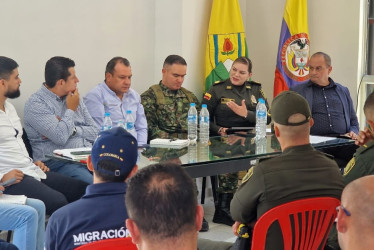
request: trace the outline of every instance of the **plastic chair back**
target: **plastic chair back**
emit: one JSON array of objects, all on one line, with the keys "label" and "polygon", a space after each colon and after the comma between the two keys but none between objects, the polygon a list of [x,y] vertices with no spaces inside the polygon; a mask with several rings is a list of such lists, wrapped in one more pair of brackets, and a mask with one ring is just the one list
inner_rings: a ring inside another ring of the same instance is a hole
[{"label": "plastic chair back", "polygon": [[282,232],[284,247],[285,250],[309,249],[313,250],[325,245],[328,234],[337,215],[336,208],[340,203],[339,199],[327,197],[320,197],[318,198],[311,198],[294,201],[280,205],[271,209],[262,215],[256,223],[253,231],[252,246],[251,250],[265,249],[266,236],[269,228],[275,221],[278,221]]},{"label": "plastic chair back", "polygon": [[137,250],[137,246],[136,245],[132,243],[132,238],[130,237],[125,237],[127,238],[122,238],[110,239],[102,240],[86,244],[75,248],[75,250],[126,250]]}]

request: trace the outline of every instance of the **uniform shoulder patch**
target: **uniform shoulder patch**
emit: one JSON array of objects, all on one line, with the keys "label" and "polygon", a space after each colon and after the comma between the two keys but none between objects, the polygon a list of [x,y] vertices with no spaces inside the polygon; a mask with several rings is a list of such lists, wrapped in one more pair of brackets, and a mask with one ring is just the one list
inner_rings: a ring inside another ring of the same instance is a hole
[{"label": "uniform shoulder patch", "polygon": [[352,170],[355,165],[355,157],[353,157],[348,163],[344,169],[344,175],[342,176],[345,176]]},{"label": "uniform shoulder patch", "polygon": [[225,81],[215,81],[213,85],[216,85],[221,83]]},{"label": "uniform shoulder patch", "polygon": [[255,82],[256,81],[251,81],[251,83],[261,86],[261,83]]},{"label": "uniform shoulder patch", "polygon": [[211,98],[211,94],[207,92],[206,92],[203,98],[209,101]]},{"label": "uniform shoulder patch", "polygon": [[253,170],[255,166],[252,166],[247,172],[245,176],[244,176],[242,180],[242,184],[246,182],[250,179],[253,174]]}]

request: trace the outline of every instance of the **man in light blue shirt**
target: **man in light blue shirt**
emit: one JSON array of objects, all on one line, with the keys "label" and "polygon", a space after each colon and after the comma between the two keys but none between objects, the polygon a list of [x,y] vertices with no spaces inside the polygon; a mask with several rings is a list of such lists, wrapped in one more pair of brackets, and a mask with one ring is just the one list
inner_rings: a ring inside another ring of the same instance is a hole
[{"label": "man in light blue shirt", "polygon": [[39,90],[30,97],[25,104],[24,115],[24,126],[31,144],[33,152],[33,159],[36,161],[42,161],[53,171],[70,176],[88,183],[92,183],[92,175],[83,164],[69,162],[46,158],[46,155],[52,155],[55,149],[90,147],[97,136],[98,130],[79,95],[77,84],[79,82],[74,69],[75,64],[73,60],[63,57],[54,57],[47,61],[45,69],[45,81]]},{"label": "man in light blue shirt", "polygon": [[126,58],[120,57],[113,57],[107,64],[105,72],[105,81],[90,91],[84,98],[85,104],[89,112],[96,123],[97,127],[101,128],[104,119],[104,115],[106,112],[110,113],[111,120],[113,121],[113,126],[117,126],[118,121],[125,120],[127,110],[130,110],[135,120],[135,131],[130,132],[137,140],[139,145],[143,145],[147,143],[147,137],[148,133],[147,126],[147,122],[139,94],[131,88],[131,79],[132,75],[130,63]]}]

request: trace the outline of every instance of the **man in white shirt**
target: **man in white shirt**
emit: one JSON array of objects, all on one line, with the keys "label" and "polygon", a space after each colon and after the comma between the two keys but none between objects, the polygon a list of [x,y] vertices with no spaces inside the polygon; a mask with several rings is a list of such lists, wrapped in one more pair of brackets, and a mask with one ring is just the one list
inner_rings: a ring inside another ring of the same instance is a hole
[{"label": "man in white shirt", "polygon": [[40,199],[45,203],[47,214],[52,214],[54,211],[70,202],[78,199],[84,194],[87,184],[83,182],[55,173],[49,172],[49,168],[40,161],[34,162],[29,156],[22,138],[23,131],[21,123],[16,111],[13,105],[7,101],[7,98],[17,98],[20,94],[20,87],[21,79],[19,78],[18,65],[14,60],[0,55],[0,181],[4,182],[14,178],[15,182],[4,190],[4,194],[21,195],[25,195],[30,198]]}]

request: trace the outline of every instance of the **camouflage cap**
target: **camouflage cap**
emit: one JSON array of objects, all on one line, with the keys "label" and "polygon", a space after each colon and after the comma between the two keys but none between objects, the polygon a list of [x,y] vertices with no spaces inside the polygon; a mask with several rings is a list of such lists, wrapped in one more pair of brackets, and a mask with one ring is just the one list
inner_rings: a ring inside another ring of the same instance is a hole
[{"label": "camouflage cap", "polygon": [[[284,91],[274,98],[271,107],[272,120],[277,123],[282,125],[293,126],[298,126],[308,122],[311,117],[311,113],[309,105],[307,101],[304,97],[293,91]],[[295,114],[303,114],[306,118],[305,120],[297,123],[293,123],[289,122],[289,117]]]}]

